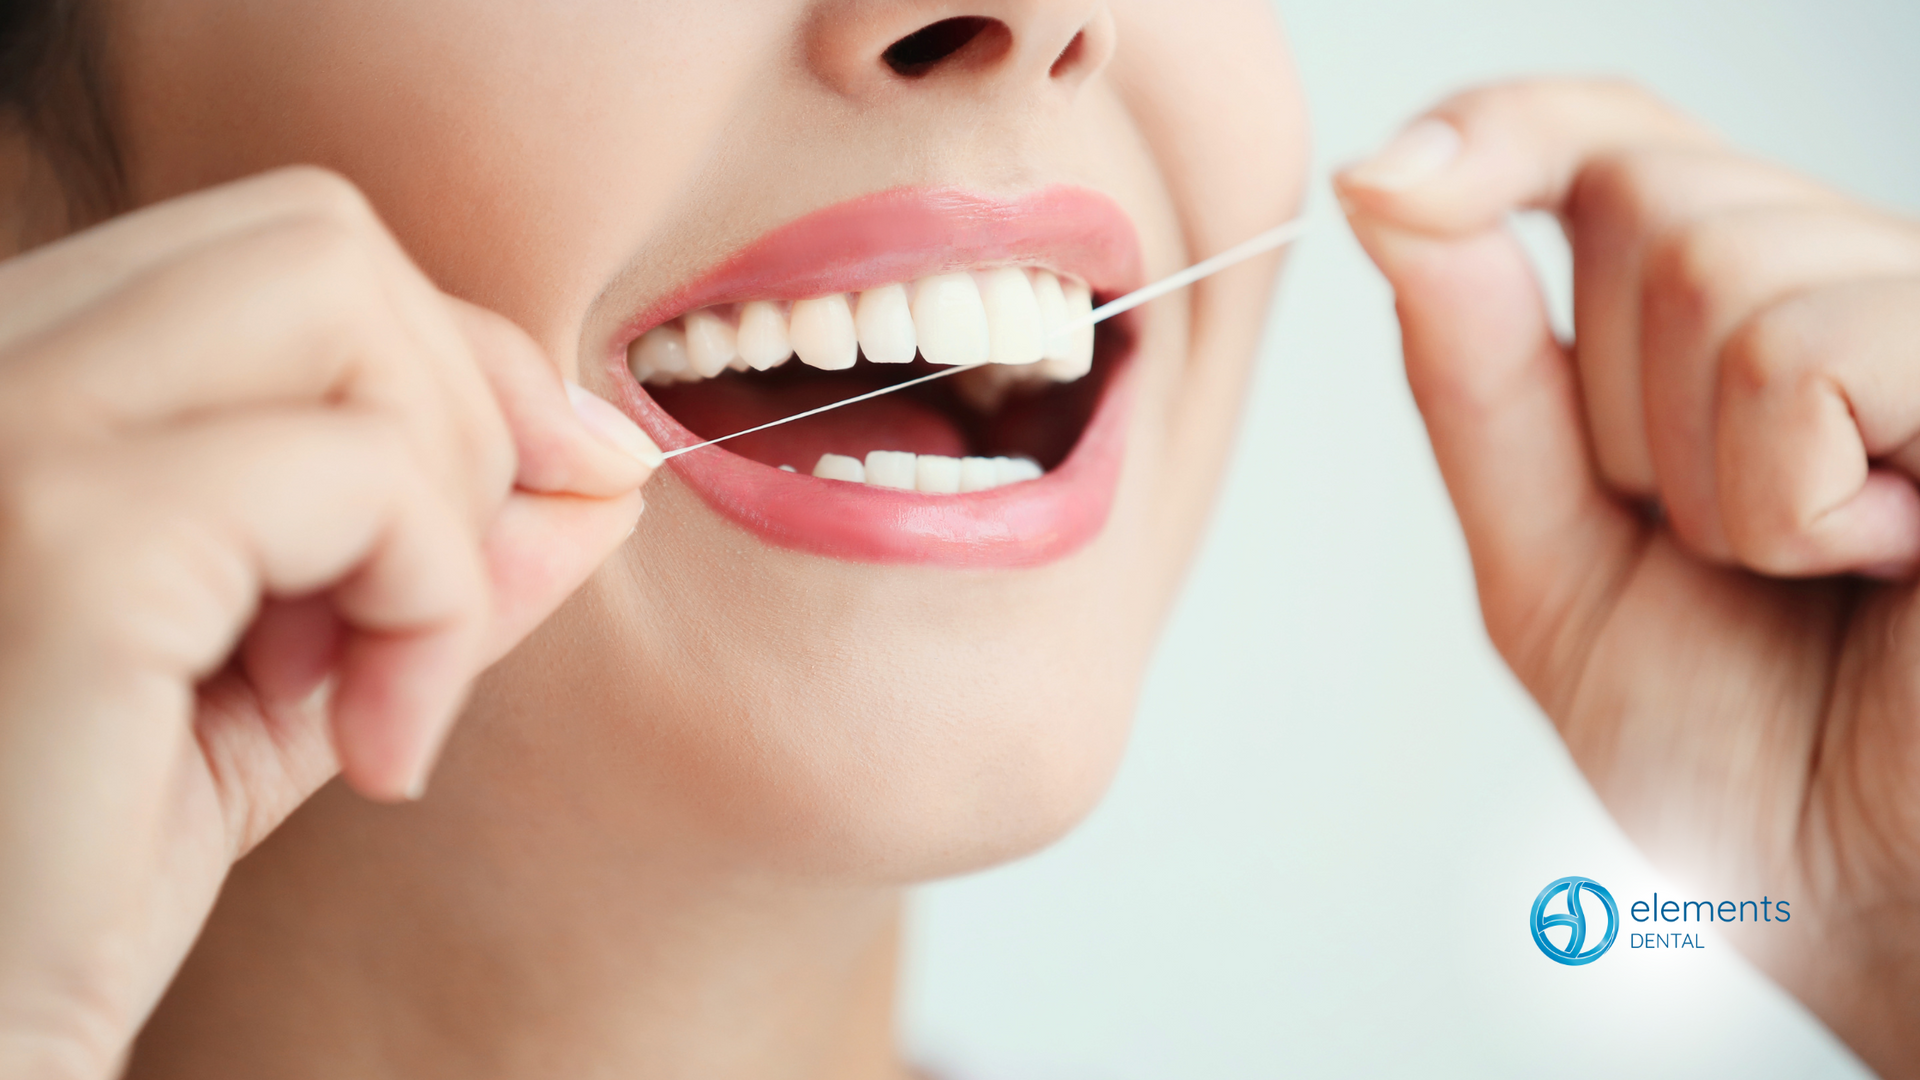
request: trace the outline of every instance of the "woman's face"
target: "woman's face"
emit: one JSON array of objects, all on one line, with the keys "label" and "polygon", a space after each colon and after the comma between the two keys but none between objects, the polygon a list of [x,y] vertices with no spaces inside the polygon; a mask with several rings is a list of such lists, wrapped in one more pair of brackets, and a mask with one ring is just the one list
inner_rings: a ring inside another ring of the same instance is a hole
[{"label": "woman's face", "polygon": [[[1083,343],[1035,337],[1079,284],[1112,297],[1288,218],[1299,203],[1306,154],[1300,103],[1277,31],[1260,0],[434,0],[175,1],[109,5],[118,120],[134,201],[150,202],[284,163],[318,162],[357,181],[407,248],[443,289],[511,316],[543,343],[562,372],[618,403],[671,448],[933,369],[871,362],[906,342],[930,357],[1053,355],[1037,365],[1003,364],[678,459],[653,482],[638,533],[565,610],[485,681],[437,779],[436,802],[499,822],[590,820],[619,844],[834,877],[901,881],[963,870],[1036,848],[1079,819],[1108,782],[1124,740],[1139,675],[1216,483],[1271,283],[1266,267],[1245,268],[1102,326],[1090,374]],[[1028,456],[1044,478],[955,494],[1016,476],[1008,467],[874,458],[864,483],[810,476],[823,453],[862,459],[873,450],[949,459]],[[730,340],[746,369],[675,381],[665,369],[724,361]],[[801,356],[762,372],[782,342]]]}]

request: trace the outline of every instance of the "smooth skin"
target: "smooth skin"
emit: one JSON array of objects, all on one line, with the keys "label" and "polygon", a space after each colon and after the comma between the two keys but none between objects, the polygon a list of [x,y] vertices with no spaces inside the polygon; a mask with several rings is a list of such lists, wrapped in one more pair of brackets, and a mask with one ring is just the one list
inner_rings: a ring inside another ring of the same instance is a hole
[{"label": "smooth skin", "polygon": [[[1453,97],[1339,185],[1356,233],[1396,289],[1410,383],[1467,538],[1491,640],[1550,717],[1612,814],[1656,863],[1706,896],[1792,900],[1792,923],[1727,928],[1744,953],[1817,1013],[1883,1076],[1920,1077],[1920,625],[1912,576],[1920,560],[1920,451],[1920,226],[1738,152],[1640,90],[1611,83],[1545,82],[1498,86]],[[1504,217],[1523,207],[1557,213],[1574,246],[1576,341],[1556,342],[1533,274]]]}]

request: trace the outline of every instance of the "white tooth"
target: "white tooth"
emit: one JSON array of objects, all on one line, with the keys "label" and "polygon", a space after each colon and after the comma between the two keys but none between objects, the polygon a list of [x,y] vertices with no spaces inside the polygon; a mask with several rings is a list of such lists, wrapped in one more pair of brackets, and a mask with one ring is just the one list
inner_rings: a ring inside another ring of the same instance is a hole
[{"label": "white tooth", "polygon": [[792,354],[787,318],[777,305],[768,301],[751,301],[742,306],[737,342],[737,350],[748,366],[757,371],[765,371],[783,364]]},{"label": "white tooth", "polygon": [[918,455],[915,464],[915,490],[924,493],[954,494],[960,492],[961,462],[958,458],[934,455]]},{"label": "white tooth", "polygon": [[[1090,371],[1094,354],[1095,331],[1090,324],[1065,334],[1065,354],[1062,358],[1046,360],[1043,372],[1058,381],[1070,381],[1084,376]],[[1087,285],[1071,278],[1061,282],[1069,321],[1084,319],[1092,314],[1091,294]]]},{"label": "white tooth", "polygon": [[826,297],[797,301],[793,306],[789,333],[795,355],[808,366],[826,370],[842,370],[853,366],[857,358],[858,343],[851,311],[844,294],[835,294]]},{"label": "white tooth", "polygon": [[1022,457],[997,457],[992,459],[995,470],[995,487],[1037,479],[1044,475],[1043,470],[1032,460]]},{"label": "white tooth", "polygon": [[684,335],[677,327],[661,326],[650,330],[630,347],[629,358],[630,368],[637,373],[644,370],[654,382],[672,381],[671,377],[689,371],[689,359]]},{"label": "white tooth", "polygon": [[855,322],[860,348],[869,362],[895,364],[912,363],[918,346],[913,320],[905,288],[898,283],[868,290],[860,294],[855,315]]},{"label": "white tooth", "polygon": [[994,459],[978,457],[967,457],[960,460],[959,491],[965,493],[987,490],[996,486],[996,467]]},{"label": "white tooth", "polygon": [[1033,277],[1033,288],[1041,316],[1043,339],[1043,359],[1047,361],[1064,361],[1069,357],[1071,350],[1071,335],[1053,335],[1054,328],[1064,325],[1068,318],[1067,303],[1058,278],[1051,271],[1035,270]]},{"label": "white tooth", "polygon": [[750,370],[750,367],[743,357],[739,356],[736,351],[736,354],[727,366],[729,370],[740,372]]},{"label": "white tooth", "polygon": [[704,378],[718,376],[736,357],[736,331],[729,322],[707,309],[688,314],[684,319],[686,345],[692,370]]},{"label": "white tooth", "polygon": [[797,471],[792,465],[784,464],[780,466],[778,470],[789,473],[796,473]]},{"label": "white tooth", "polygon": [[1021,365],[1035,363],[1042,358],[1041,316],[1033,288],[1025,271],[1017,267],[1005,267],[976,275],[989,328],[989,361],[998,364]]},{"label": "white tooth", "polygon": [[990,346],[987,316],[979,290],[970,274],[957,273],[926,277],[916,283],[911,304],[912,318],[921,355],[930,363],[938,365],[966,365],[984,362],[989,358]]},{"label": "white tooth", "polygon": [[864,483],[866,475],[865,467],[858,458],[828,453],[820,457],[812,473],[813,477],[857,483]]},{"label": "white tooth", "polygon": [[910,452],[882,451],[869,452],[865,461],[866,482],[870,485],[901,489],[910,491],[916,488],[916,455]]}]

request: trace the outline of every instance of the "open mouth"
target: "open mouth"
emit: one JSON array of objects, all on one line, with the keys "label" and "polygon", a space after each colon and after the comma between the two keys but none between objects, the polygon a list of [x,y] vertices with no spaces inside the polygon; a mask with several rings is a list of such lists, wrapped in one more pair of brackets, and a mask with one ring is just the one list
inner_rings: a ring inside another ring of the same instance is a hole
[{"label": "open mouth", "polygon": [[826,479],[948,496],[1037,479],[1067,457],[1091,414],[1095,328],[1056,334],[1053,329],[1092,312],[1091,291],[1085,283],[1043,268],[1005,267],[987,271],[950,273],[790,303],[760,300],[701,309],[645,333],[629,350],[629,370],[668,414],[703,440],[729,434],[953,366],[982,365],[954,376],[734,440],[728,450],[767,465]]},{"label": "open mouth", "polygon": [[1123,377],[1132,338],[1124,321],[1056,333],[1104,299],[1136,285],[1139,258],[1131,225],[1109,199],[1079,189],[1053,188],[1012,202],[937,190],[899,189],[826,209],[776,231],[636,322],[646,329],[626,342],[620,364],[635,417],[668,449],[713,439],[955,366],[980,365],[942,379],[744,436],[676,459],[673,469],[715,508],[778,544],[861,560],[1016,565],[1046,561],[1079,547],[1103,525],[1119,471]]}]

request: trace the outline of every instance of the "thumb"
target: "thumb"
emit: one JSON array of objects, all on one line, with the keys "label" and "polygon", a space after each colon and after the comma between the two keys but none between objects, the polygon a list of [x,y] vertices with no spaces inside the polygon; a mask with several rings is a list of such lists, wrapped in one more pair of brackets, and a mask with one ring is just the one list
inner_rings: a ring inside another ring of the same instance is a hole
[{"label": "thumb", "polygon": [[[1554,337],[1539,283],[1504,214],[1473,206],[1449,229],[1435,231],[1402,221],[1391,200],[1357,198],[1352,173],[1340,182],[1353,230],[1395,290],[1409,382],[1467,539],[1488,634],[1519,676],[1550,711],[1559,690],[1568,687],[1564,628],[1584,626],[1634,559],[1642,529],[1635,515],[1612,499],[1596,479],[1572,358]],[[1408,130],[1414,151],[1431,161],[1468,152],[1458,131],[1441,120],[1426,120]]]}]

